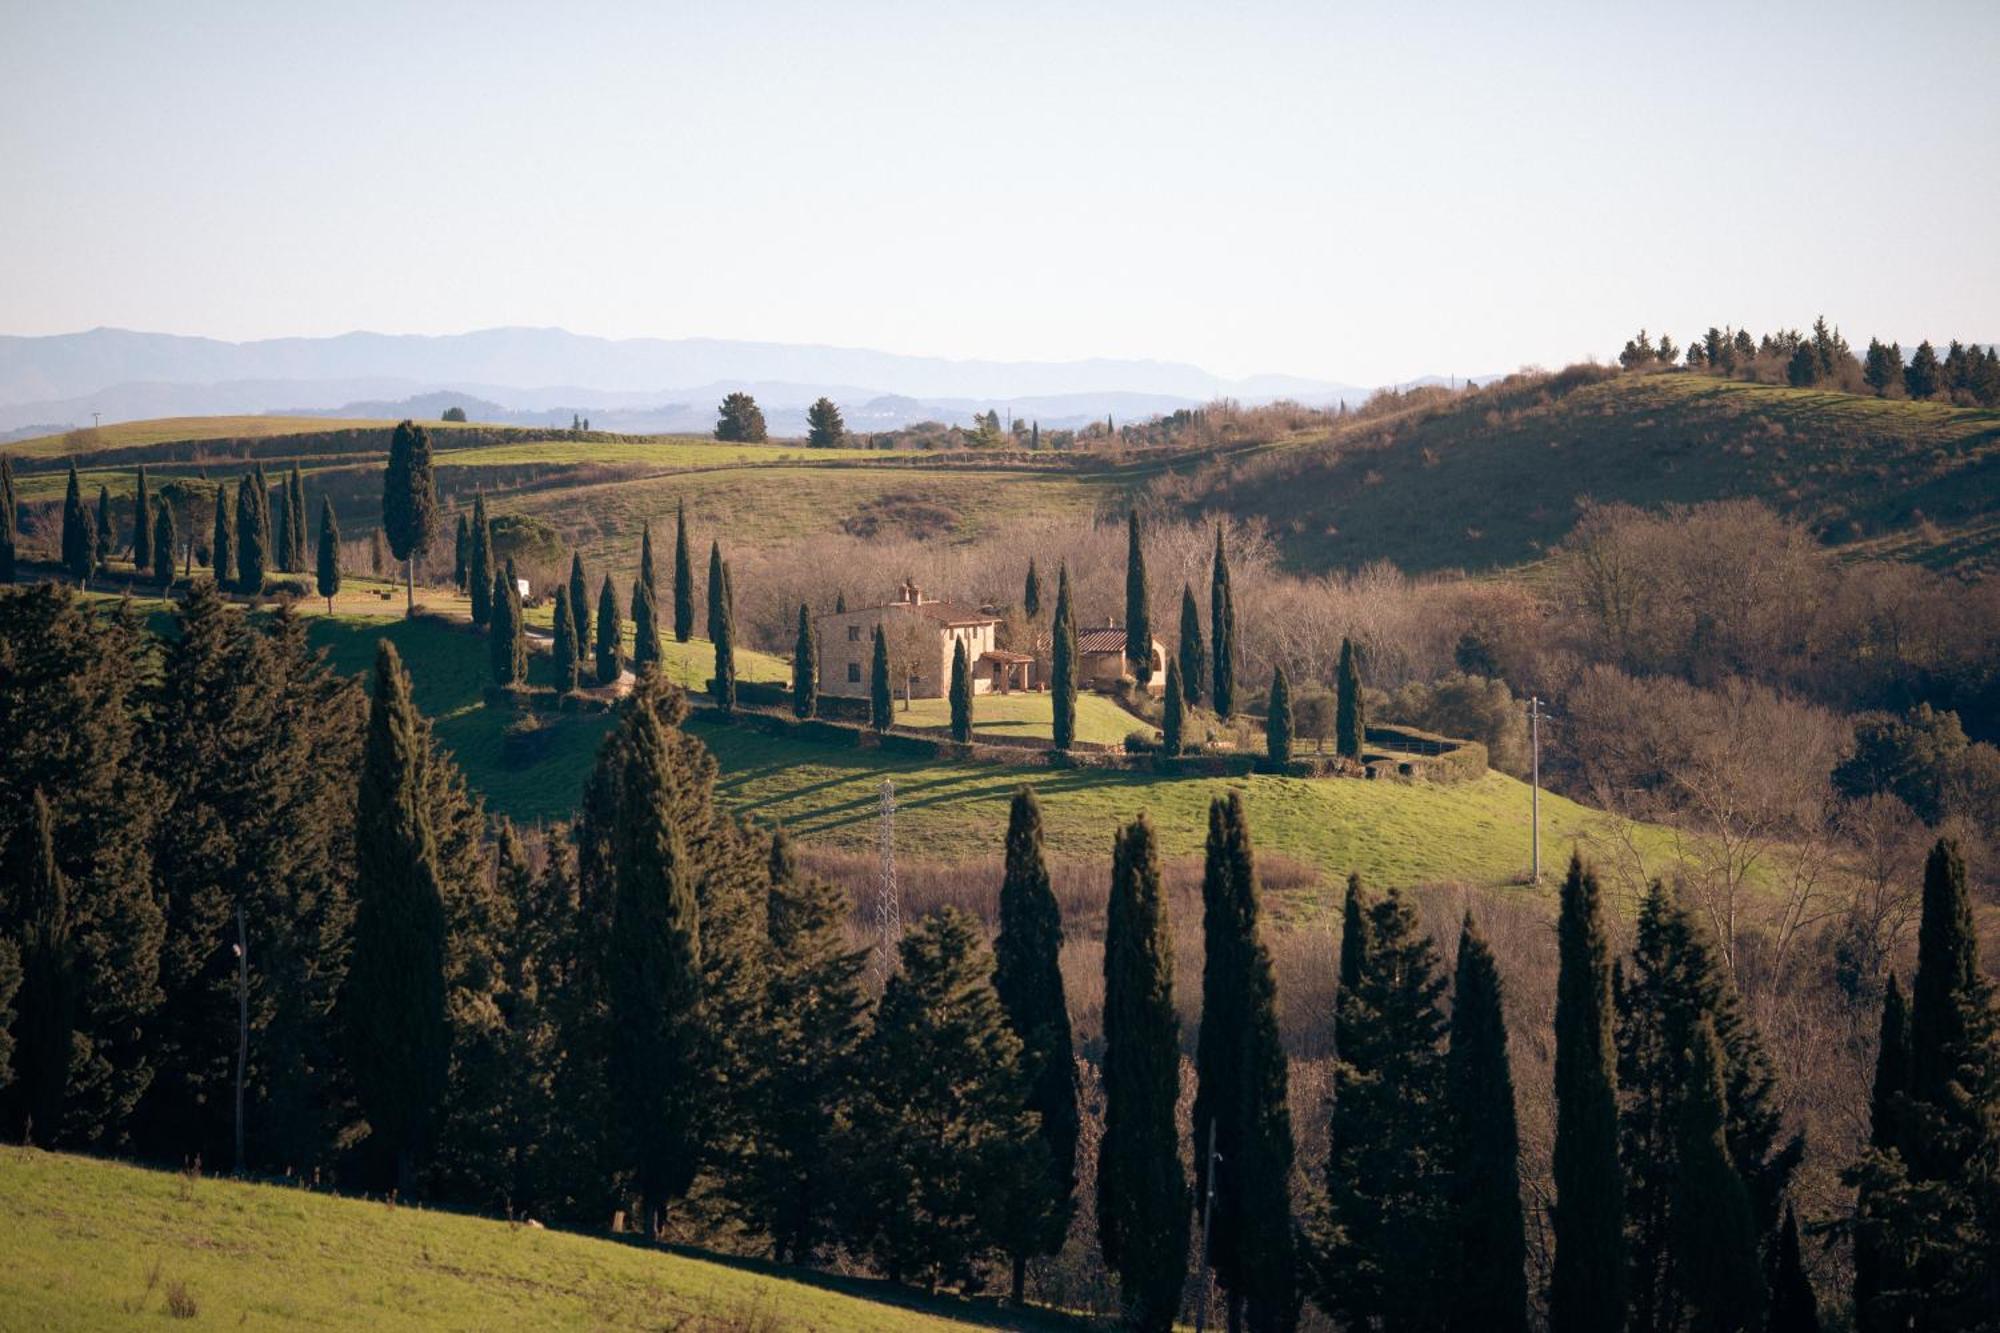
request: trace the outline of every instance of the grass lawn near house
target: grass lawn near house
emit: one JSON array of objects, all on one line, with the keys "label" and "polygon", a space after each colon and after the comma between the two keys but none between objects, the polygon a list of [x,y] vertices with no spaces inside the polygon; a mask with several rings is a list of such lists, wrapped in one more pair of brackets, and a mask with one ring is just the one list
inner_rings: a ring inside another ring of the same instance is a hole
[{"label": "grass lawn near house", "polygon": [[[1006,694],[975,694],[973,701],[974,736],[1014,737],[1053,740],[1053,697],[1050,693],[1017,691]],[[1106,696],[1079,692],[1076,713],[1076,740],[1118,747],[1129,733],[1155,731],[1150,724],[1130,713]],[[914,699],[907,709],[899,699],[894,720],[901,726],[949,729],[951,719],[949,699]]]}]

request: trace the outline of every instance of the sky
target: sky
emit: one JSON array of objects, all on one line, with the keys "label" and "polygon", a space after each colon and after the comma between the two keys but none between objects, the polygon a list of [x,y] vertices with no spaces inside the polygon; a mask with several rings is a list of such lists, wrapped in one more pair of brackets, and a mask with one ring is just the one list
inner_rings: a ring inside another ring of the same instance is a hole
[{"label": "sky", "polygon": [[1226,376],[1276,371],[1364,385],[1612,355],[1640,325],[1684,338],[1711,323],[1801,327],[1823,312],[1853,338],[2000,340],[2000,3],[1651,4],[895,3],[234,4],[0,0],[0,333],[46,334],[102,325],[229,338],[551,325],[603,336],[720,337],[1010,360],[1134,357],[1189,361]]}]

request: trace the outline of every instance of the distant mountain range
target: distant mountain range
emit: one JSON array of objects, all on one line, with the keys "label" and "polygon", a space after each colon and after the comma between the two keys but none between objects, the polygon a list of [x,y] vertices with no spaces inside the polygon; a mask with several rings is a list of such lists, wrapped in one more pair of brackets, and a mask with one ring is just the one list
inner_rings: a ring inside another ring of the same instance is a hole
[{"label": "distant mountain range", "polygon": [[81,333],[38,337],[0,336],[0,433],[33,425],[68,426],[166,416],[285,412],[333,416],[434,416],[447,405],[464,405],[475,419],[566,426],[573,415],[589,416],[597,428],[642,431],[708,430],[721,396],[739,389],[756,395],[775,434],[802,434],[805,407],[823,394],[837,401],[854,429],[888,429],[926,419],[962,423],[987,409],[1061,428],[1103,418],[1138,419],[1227,396],[1252,404],[1287,398],[1318,404],[1365,398],[1368,387],[1287,375],[1258,375],[1233,381],[1186,363],[1108,359],[1050,362],[956,360],[835,347],[697,339],[604,339],[553,329],[504,328],[441,336],[362,334],[242,342],[101,328]]}]

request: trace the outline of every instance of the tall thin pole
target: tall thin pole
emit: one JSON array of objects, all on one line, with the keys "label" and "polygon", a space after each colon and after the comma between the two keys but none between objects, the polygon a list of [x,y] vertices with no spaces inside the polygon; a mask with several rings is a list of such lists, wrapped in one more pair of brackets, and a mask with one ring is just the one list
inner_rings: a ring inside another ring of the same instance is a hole
[{"label": "tall thin pole", "polygon": [[1219,1155],[1215,1150],[1217,1119],[1211,1118],[1209,1127],[1199,1269],[1201,1277],[1201,1297],[1196,1310],[1196,1333],[1204,1333],[1206,1315],[1211,1298],[1212,1284],[1209,1268],[1209,1255],[1215,1184],[1215,1168]]},{"label": "tall thin pole", "polygon": [[1532,862],[1531,883],[1538,885],[1542,882],[1539,840],[1539,728],[1542,715],[1539,696],[1531,696],[1530,707],[1531,729],[1531,842]]}]

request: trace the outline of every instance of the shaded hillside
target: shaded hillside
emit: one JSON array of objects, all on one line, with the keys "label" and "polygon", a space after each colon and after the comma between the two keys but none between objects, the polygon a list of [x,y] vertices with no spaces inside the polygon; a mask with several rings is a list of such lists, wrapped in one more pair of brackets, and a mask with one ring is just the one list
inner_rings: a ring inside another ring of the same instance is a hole
[{"label": "shaded hillside", "polygon": [[1217,509],[1267,520],[1295,568],[1349,567],[1384,558],[1410,570],[1498,568],[1536,559],[1568,532],[1584,499],[1648,506],[1754,496],[1812,527],[1824,540],[1951,567],[1980,568],[2000,562],[2000,537],[1989,521],[2000,499],[2000,411],[1747,384],[1688,374],[1619,375],[1575,369],[1456,395],[1413,393],[1402,410],[1371,415],[1307,441],[1278,443],[1207,460],[1159,485],[1163,498],[1189,512]]}]

